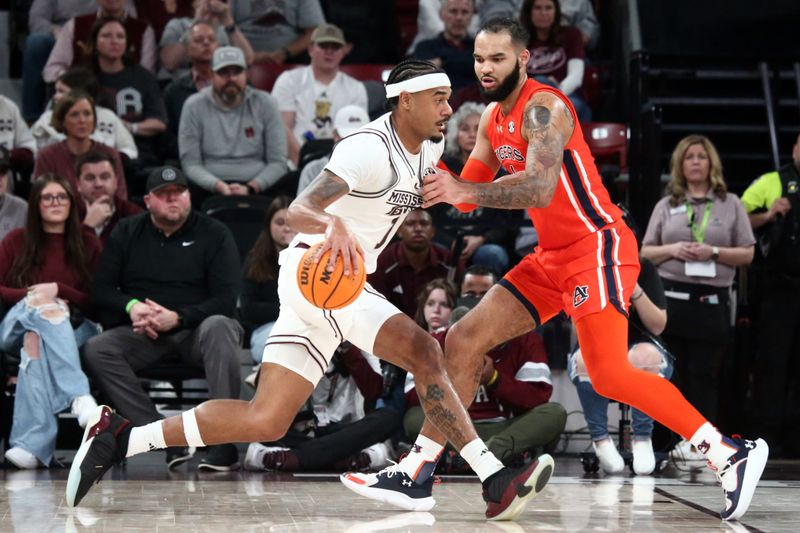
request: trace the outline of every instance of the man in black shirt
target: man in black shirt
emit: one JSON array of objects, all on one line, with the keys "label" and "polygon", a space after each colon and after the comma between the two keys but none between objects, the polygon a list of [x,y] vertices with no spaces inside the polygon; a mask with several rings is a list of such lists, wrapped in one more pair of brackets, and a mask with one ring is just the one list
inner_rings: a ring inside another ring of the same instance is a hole
[{"label": "man in black shirt", "polygon": [[[239,357],[243,336],[242,327],[233,318],[239,280],[239,256],[231,233],[223,224],[202,214],[192,211],[186,178],[179,169],[163,167],[155,170],[148,177],[145,198],[147,212],[121,220],[112,232],[104,250],[92,289],[92,298],[106,331],[84,346],[85,360],[97,383],[118,411],[136,424],[146,424],[162,418],[140,384],[135,372],[155,365],[168,354],[178,354],[186,364],[204,367],[211,399],[238,399],[240,390]],[[238,454],[235,445],[211,446],[199,468],[227,471],[238,466]],[[187,454],[173,453],[167,455],[170,466],[189,458]]]}]

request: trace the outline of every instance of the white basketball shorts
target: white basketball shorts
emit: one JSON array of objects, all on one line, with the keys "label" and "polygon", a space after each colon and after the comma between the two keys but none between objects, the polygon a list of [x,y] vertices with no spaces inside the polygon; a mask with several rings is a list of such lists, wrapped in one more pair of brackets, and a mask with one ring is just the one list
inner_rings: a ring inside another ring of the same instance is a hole
[{"label": "white basketball shorts", "polygon": [[301,375],[315,386],[326,371],[338,344],[346,340],[364,351],[372,353],[377,333],[388,318],[400,313],[398,309],[367,283],[362,292],[352,304],[336,310],[324,310],[313,305],[304,298],[297,284],[297,267],[307,248],[293,247],[282,251],[279,258],[278,292],[280,300],[279,316],[266,342],[262,362],[281,365]]}]

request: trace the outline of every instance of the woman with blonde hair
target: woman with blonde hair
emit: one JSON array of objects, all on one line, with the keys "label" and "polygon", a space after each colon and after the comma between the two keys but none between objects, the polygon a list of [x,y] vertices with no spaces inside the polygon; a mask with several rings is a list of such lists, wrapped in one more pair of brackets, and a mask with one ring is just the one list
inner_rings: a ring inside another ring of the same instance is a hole
[{"label": "woman with blonde hair", "polygon": [[[730,292],[737,266],[749,264],[753,259],[755,239],[745,209],[736,195],[727,191],[720,158],[712,142],[703,135],[689,135],[680,141],[673,152],[671,160],[671,179],[667,187],[667,195],[654,207],[643,242],[641,255],[656,264],[667,296],[667,326],[663,336],[668,348],[676,356],[675,367],[679,387],[688,400],[705,416],[712,420],[718,418],[719,382],[723,358],[730,341],[731,329]],[[686,441],[677,446],[672,456],[689,460],[700,459],[703,455],[693,451]]]}]

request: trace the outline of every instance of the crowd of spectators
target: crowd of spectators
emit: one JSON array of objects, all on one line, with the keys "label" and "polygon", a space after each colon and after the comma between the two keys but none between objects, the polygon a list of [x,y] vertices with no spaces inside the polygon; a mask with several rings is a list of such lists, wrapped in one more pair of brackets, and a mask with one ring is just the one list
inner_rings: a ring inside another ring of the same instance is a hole
[{"label": "crowd of spectators", "polygon": [[[140,373],[171,358],[204,371],[211,398],[239,398],[241,354],[257,363],[278,312],[278,256],[295,234],[285,221],[288,204],[324,168],[332,145],[376,117],[366,85],[341,70],[358,39],[326,20],[319,0],[264,2],[205,0],[34,0],[24,54],[22,109],[0,94],[0,292],[4,305],[2,349],[19,360],[14,421],[6,458],[21,469],[50,464],[55,443],[56,414],[69,408],[83,424],[98,395],[139,426],[163,416],[140,384]],[[783,428],[795,413],[786,407],[794,340],[781,332],[793,329],[800,314],[787,292],[797,291],[800,137],[793,151],[793,163],[756,181],[740,200],[725,185],[722,163],[711,140],[695,134],[682,140],[673,151],[667,195],[656,205],[641,241],[642,273],[632,303],[630,359],[635,365],[673,380],[705,416],[716,420],[725,360],[731,345],[731,294],[737,268],[753,261],[757,229],[771,276],[763,302],[761,339],[754,384],[761,429],[778,443],[795,435]],[[442,166],[458,174],[475,144],[479,119],[485,108],[473,73],[472,42],[479,23],[499,14],[517,18],[530,32],[528,76],[567,93],[582,123],[593,115],[581,92],[586,56],[598,47],[600,28],[590,0],[419,0],[418,34],[405,53],[439,64],[453,80],[453,108]],[[536,241],[534,230],[518,236],[521,223],[495,210],[480,208],[466,214],[444,205],[409,213],[368,282],[443,343],[449,326],[487,291]],[[249,469],[380,468],[394,453],[384,442],[412,442],[423,421],[412,377],[351,345],[341,347],[287,442],[250,445],[243,464]],[[478,396],[469,413],[495,456],[512,463],[554,448],[565,425],[565,409],[549,400],[552,389],[550,358],[539,332],[531,332],[487,353]],[[262,230],[241,266],[234,238],[226,226],[203,213],[202,205],[210,196],[269,197]],[[605,399],[593,392],[576,345],[568,364],[602,468],[614,474],[622,469],[622,459],[608,436]],[[639,475],[653,472],[652,419],[633,411],[633,470]],[[223,471],[238,466],[237,449],[227,445],[211,447],[199,467]],[[285,67],[269,92],[250,85],[249,72],[266,64]],[[189,449],[169,449],[166,460],[171,467],[190,458]],[[448,471],[464,471],[466,465],[450,450],[442,466]],[[682,441],[678,456],[691,459],[698,453]],[[48,378],[55,369],[64,377],[56,382]]]}]

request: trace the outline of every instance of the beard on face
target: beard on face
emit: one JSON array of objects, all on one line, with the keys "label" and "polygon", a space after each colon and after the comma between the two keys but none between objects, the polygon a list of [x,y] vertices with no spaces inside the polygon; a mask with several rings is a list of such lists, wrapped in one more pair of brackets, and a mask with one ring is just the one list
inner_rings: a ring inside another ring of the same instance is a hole
[{"label": "beard on face", "polygon": [[482,85],[480,85],[480,91],[482,96],[488,100],[494,102],[504,101],[514,90],[519,82],[521,77],[519,66],[517,65],[507,77],[497,84],[497,86],[493,89],[487,89]]},{"label": "beard on face", "polygon": [[243,90],[237,85],[234,83],[230,82],[225,84],[219,92],[217,92],[218,97],[226,104],[232,104],[236,103],[239,97]]}]

